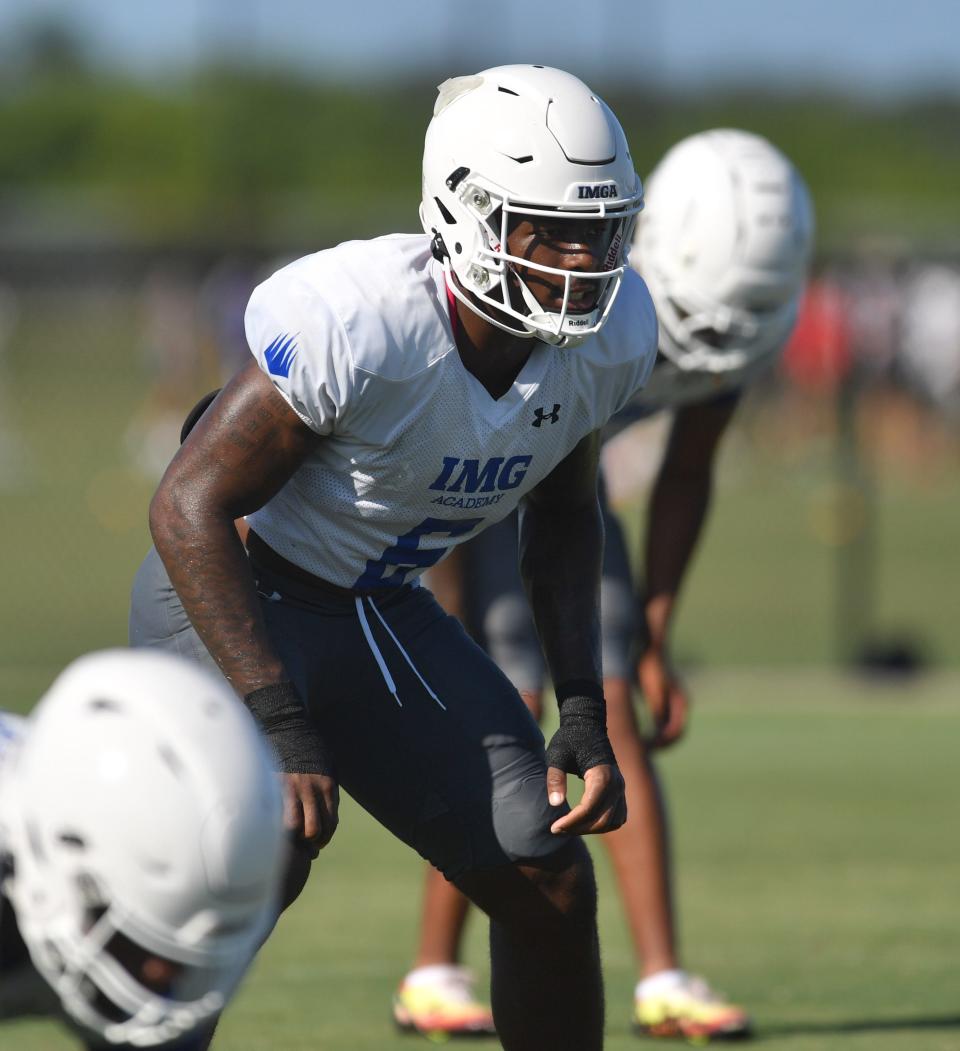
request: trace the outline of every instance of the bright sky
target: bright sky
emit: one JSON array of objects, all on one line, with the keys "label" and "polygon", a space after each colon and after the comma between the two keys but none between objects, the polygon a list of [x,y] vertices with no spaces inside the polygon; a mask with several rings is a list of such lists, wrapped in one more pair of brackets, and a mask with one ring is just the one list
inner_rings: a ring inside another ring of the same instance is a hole
[{"label": "bright sky", "polygon": [[0,39],[22,22],[52,15],[70,20],[107,60],[151,73],[191,66],[207,52],[224,50],[253,62],[278,61],[328,77],[355,81],[425,70],[454,74],[512,61],[532,61],[561,66],[584,77],[608,80],[610,69],[627,78],[648,78],[670,87],[692,87],[722,79],[785,85],[795,83],[837,85],[861,94],[880,96],[943,87],[960,94],[960,0],[691,0],[342,0],[145,0],[0,0]]}]

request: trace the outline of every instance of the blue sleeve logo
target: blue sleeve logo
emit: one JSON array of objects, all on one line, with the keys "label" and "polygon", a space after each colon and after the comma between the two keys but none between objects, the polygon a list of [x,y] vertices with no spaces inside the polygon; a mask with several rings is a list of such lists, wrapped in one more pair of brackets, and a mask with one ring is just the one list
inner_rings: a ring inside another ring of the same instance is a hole
[{"label": "blue sleeve logo", "polygon": [[296,356],[296,350],[295,335],[288,337],[286,333],[282,333],[273,340],[263,353],[267,364],[269,373],[276,376],[288,377],[291,365]]}]

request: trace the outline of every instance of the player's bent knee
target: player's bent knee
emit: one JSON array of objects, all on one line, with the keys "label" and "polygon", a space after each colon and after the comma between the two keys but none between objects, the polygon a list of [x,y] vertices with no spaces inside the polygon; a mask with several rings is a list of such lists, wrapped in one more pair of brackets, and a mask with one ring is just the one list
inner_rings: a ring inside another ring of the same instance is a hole
[{"label": "player's bent knee", "polygon": [[596,921],[597,891],[593,866],[589,853],[581,840],[577,838],[564,849],[547,859],[540,859],[533,863],[520,863],[517,867],[547,901],[552,909],[567,923],[586,924],[591,925]]},{"label": "player's bent knee", "polygon": [[539,858],[518,861],[512,866],[466,873],[456,880],[457,886],[496,922],[513,930],[544,937],[565,936],[574,931],[592,930],[595,924],[597,895],[591,858],[580,839],[565,841],[553,854]]},{"label": "player's bent knee", "polygon": [[509,861],[545,858],[555,853],[560,845],[555,835],[550,832],[550,826],[559,814],[548,802],[546,786],[546,773],[541,760],[537,760],[535,772],[525,777],[517,778],[510,786],[503,786],[495,793],[493,803],[493,828],[498,844]]}]

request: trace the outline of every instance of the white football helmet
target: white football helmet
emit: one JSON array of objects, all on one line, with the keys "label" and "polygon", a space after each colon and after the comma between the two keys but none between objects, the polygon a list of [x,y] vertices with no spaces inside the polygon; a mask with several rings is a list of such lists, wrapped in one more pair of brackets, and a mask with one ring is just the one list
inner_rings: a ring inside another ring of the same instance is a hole
[{"label": "white football helmet", "polygon": [[[575,346],[603,327],[623,278],[635,217],[643,206],[642,186],[633,165],[621,126],[607,105],[575,76],[544,66],[516,65],[491,68],[478,74],[450,79],[441,85],[425,141],[421,219],[425,231],[434,235],[434,253],[444,264],[451,293],[482,318],[515,335],[538,338],[558,346]],[[506,241],[512,215],[566,220],[599,219],[611,223],[609,247],[602,272],[582,273],[538,265],[508,254]],[[544,310],[521,277],[524,269],[564,278],[562,307],[556,312]],[[571,278],[600,282],[601,292],[592,309],[581,313],[569,308]],[[511,272],[518,278],[523,307],[512,306],[507,281]],[[506,313],[517,325],[498,320]]]},{"label": "white football helmet", "polygon": [[248,712],[226,684],[193,663],[153,650],[112,650],[85,656],[66,668],[32,712],[23,744],[15,751],[0,783],[0,839],[10,860],[3,887],[35,966],[52,987],[70,1019],[109,1042],[147,1047],[174,1040],[212,1019],[223,1007],[275,919],[284,858],[281,795],[271,755]]},{"label": "white football helmet", "polygon": [[680,370],[719,373],[741,369],[782,349],[795,322],[812,242],[814,213],[805,184],[791,162],[764,138],[744,131],[720,129],[692,135],[670,149],[647,180],[646,209],[638,226],[632,262],[645,279],[652,294],[660,325],[659,351]]}]

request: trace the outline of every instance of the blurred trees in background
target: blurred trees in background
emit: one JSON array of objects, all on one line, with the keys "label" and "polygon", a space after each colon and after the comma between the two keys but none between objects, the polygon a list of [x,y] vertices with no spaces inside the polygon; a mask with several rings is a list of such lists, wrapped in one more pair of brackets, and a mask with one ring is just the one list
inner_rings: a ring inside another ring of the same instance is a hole
[{"label": "blurred trees in background", "polygon": [[[276,71],[211,66],[173,79],[151,81],[98,69],[64,27],[39,25],[6,56],[0,75],[0,243],[7,251],[68,244],[98,248],[123,247],[297,250],[393,229],[418,229],[420,152],[437,82],[456,70],[439,70],[417,82],[377,82],[351,87]],[[597,84],[623,121],[641,174],[647,173],[670,143],[709,126],[739,126],[765,134],[787,152],[806,175],[817,204],[820,250],[835,253],[866,239],[886,238],[936,251],[954,249],[945,239],[960,227],[960,98],[927,99],[877,106],[838,97],[770,94],[758,89],[722,94],[666,96],[652,87]]]}]

